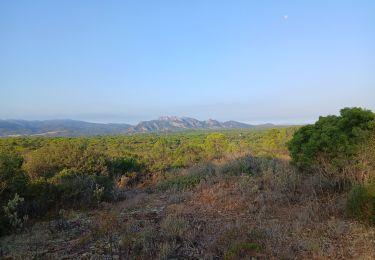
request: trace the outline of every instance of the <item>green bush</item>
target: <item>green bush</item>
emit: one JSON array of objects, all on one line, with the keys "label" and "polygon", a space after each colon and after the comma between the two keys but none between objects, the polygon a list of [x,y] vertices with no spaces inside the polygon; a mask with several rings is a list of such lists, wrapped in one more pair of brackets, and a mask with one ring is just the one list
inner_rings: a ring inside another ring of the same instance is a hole
[{"label": "green bush", "polygon": [[92,197],[93,191],[95,187],[95,183],[92,177],[78,173],[72,170],[64,169],[59,173],[52,178],[49,182],[56,186],[58,192],[59,202],[62,206],[71,205],[75,207],[86,205],[92,203]]},{"label": "green bush", "polygon": [[113,196],[113,182],[111,178],[107,176],[95,176],[87,175],[76,172],[72,170],[64,169],[50,180],[51,184],[55,185],[58,195],[58,200],[61,206],[66,206],[79,207],[92,205],[97,202],[98,198],[97,190],[102,190],[99,200],[111,200]]},{"label": "green bush", "polygon": [[115,177],[122,175],[128,172],[140,171],[142,169],[142,165],[139,163],[133,158],[113,158],[107,162],[108,170],[109,170],[110,176]]},{"label": "green bush", "polygon": [[28,180],[22,169],[23,158],[12,148],[7,146],[0,146],[0,205],[5,203],[8,200],[14,196],[14,194],[18,192],[19,194],[23,195],[22,192],[24,191],[27,184]]},{"label": "green bush", "polygon": [[107,158],[103,153],[92,146],[88,146],[84,143],[63,142],[61,143],[51,143],[29,153],[26,157],[24,168],[31,180],[36,180],[42,178],[48,179],[53,177],[64,169],[69,169],[89,175],[108,175]]},{"label": "green bush", "polygon": [[371,184],[363,186],[357,186],[352,189],[348,196],[347,204],[346,206],[347,212],[349,216],[362,222],[367,223],[371,225],[375,225],[375,182],[371,183]]},{"label": "green bush", "polygon": [[335,177],[340,177],[340,174],[346,174],[346,168],[356,166],[356,155],[358,154],[360,145],[365,142],[374,131],[374,126],[375,114],[368,110],[357,108],[345,108],[340,111],[340,116],[332,116],[320,117],[318,121],[312,125],[307,125],[297,130],[288,146],[293,163],[301,169],[308,170],[318,170],[322,173],[328,176]]},{"label": "green bush", "polygon": [[25,202],[27,211],[30,216],[42,216],[49,210],[55,207],[59,207],[58,202],[59,195],[56,186],[43,179],[40,179],[33,182],[29,183],[26,189],[25,194]]},{"label": "green bush", "polygon": [[7,204],[7,205],[3,206],[4,214],[5,212],[5,217],[7,218],[10,225],[12,229],[18,230],[22,228],[23,228],[24,224],[27,220],[28,216],[24,214],[22,217],[22,213],[20,210],[21,207],[24,202],[24,198],[21,197],[16,193],[13,199],[10,199]]},{"label": "green bush", "polygon": [[108,176],[93,176],[94,181],[97,186],[104,188],[103,194],[101,200],[106,201],[110,201],[114,199],[114,183],[112,178]]},{"label": "green bush", "polygon": [[98,176],[86,175],[73,171],[75,170],[64,169],[54,176],[54,177],[47,180],[43,178],[30,182],[22,193],[25,199],[24,208],[28,215],[33,217],[38,216],[42,216],[50,210],[56,210],[61,207],[66,208],[74,208],[95,206],[99,201],[111,201],[114,197],[114,185],[112,179],[108,176]]},{"label": "green bush", "polygon": [[203,146],[199,144],[194,144],[186,143],[184,144],[183,144],[177,149],[176,154],[177,159],[174,162],[172,166],[177,168],[180,167],[185,167],[190,166],[203,160],[204,156],[205,156],[204,151],[205,153]]}]

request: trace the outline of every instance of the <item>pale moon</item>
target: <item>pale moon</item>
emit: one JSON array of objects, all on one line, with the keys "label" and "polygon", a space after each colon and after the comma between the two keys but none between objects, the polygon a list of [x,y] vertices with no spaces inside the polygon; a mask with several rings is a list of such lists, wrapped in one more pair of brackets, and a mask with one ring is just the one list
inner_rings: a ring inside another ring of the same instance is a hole
[{"label": "pale moon", "polygon": [[284,20],[288,20],[288,15],[285,15],[283,16]]}]

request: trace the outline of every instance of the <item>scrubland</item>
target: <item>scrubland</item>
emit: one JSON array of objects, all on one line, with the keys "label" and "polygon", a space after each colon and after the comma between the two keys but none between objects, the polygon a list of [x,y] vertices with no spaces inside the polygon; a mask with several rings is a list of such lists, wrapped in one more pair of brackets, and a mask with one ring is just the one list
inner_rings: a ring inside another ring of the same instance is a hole
[{"label": "scrubland", "polygon": [[[123,137],[98,137],[86,139],[46,138],[3,139],[2,172],[3,235],[0,239],[2,257],[46,259],[56,258],[81,259],[375,259],[375,199],[373,179],[375,167],[373,113],[359,109],[344,110],[337,118],[321,118],[316,124],[304,127],[215,133],[183,133],[179,134]],[[6,170],[19,178],[4,178]],[[24,191],[16,188],[23,184]],[[15,182],[23,176],[24,181]]]}]

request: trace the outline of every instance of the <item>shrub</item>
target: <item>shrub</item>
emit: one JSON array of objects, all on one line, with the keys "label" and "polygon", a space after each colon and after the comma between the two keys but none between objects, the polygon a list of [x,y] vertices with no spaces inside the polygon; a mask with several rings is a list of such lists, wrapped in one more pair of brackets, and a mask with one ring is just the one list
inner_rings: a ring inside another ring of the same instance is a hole
[{"label": "shrub", "polygon": [[168,215],[165,220],[161,223],[161,229],[168,239],[173,240],[177,239],[182,237],[185,232],[189,229],[189,222],[184,218],[185,217]]},{"label": "shrub", "polygon": [[27,154],[24,166],[24,168],[31,180],[36,180],[42,178],[48,178],[52,177],[57,173],[65,168],[69,168],[73,167],[75,163],[77,163],[79,157],[80,151],[79,147],[73,145],[69,143],[55,144],[53,143],[42,147]]},{"label": "shrub", "polygon": [[186,143],[184,144],[183,144],[177,149],[176,154],[177,158],[173,164],[172,166],[177,167],[183,167],[190,166],[201,161],[204,157],[204,150],[202,146],[203,145],[191,143]]},{"label": "shrub", "polygon": [[48,179],[53,177],[64,169],[69,169],[89,175],[108,175],[107,160],[105,155],[93,147],[88,147],[83,144],[79,144],[65,141],[61,143],[53,143],[49,144],[29,153],[26,157],[26,161],[24,165],[24,169],[32,180],[36,180],[42,178]]},{"label": "shrub", "polygon": [[233,160],[224,165],[220,168],[220,172],[225,175],[236,176],[238,176],[244,174],[250,175],[255,173],[257,170],[257,164],[254,159],[253,157],[244,157]]},{"label": "shrub", "polygon": [[108,161],[107,164],[110,175],[110,176],[115,177],[122,175],[128,172],[132,172],[141,170],[142,166],[142,165],[137,162],[134,158],[115,158]]},{"label": "shrub", "polygon": [[264,135],[263,134],[260,144],[260,148],[261,146],[262,150],[261,154],[265,156],[275,157],[288,156],[287,143],[291,139],[296,129],[294,128],[280,128],[278,129],[270,129],[266,131]]},{"label": "shrub", "polygon": [[207,154],[210,159],[217,159],[222,157],[227,150],[229,146],[228,140],[227,139],[225,135],[221,133],[210,133],[206,138],[205,143],[205,147]]},{"label": "shrub", "polygon": [[375,225],[375,182],[371,183],[371,184],[363,186],[357,186],[353,188],[349,194],[346,207],[348,215],[362,222],[367,223],[371,225]]},{"label": "shrub", "polygon": [[184,171],[188,171],[184,175],[180,174],[169,177],[165,180],[160,182],[157,186],[157,190],[161,191],[174,190],[180,191],[183,190],[188,190],[193,188],[197,185],[203,180],[207,180],[207,177],[215,173],[215,168],[210,164],[203,164],[189,169]]},{"label": "shrub", "polygon": [[175,259],[173,256],[174,252],[176,251],[178,247],[176,241],[170,241],[172,242],[166,241],[168,242],[161,243],[159,246],[159,252],[158,259],[162,260]]},{"label": "shrub", "polygon": [[23,158],[13,149],[9,147],[2,146],[0,149],[0,204],[4,203],[12,197],[13,197],[15,193],[24,191],[28,181],[26,176],[21,168],[23,162]]},{"label": "shrub", "polygon": [[6,206],[3,207],[4,212],[6,217],[12,228],[17,230],[22,228],[28,217],[25,215],[20,214],[20,208],[21,206],[24,202],[24,198],[21,197],[16,193],[13,199],[9,200]]},{"label": "shrub", "polygon": [[193,174],[209,176],[214,175],[216,171],[215,167],[212,163],[208,162],[206,163],[202,163],[193,167],[191,167],[186,171],[190,174]]},{"label": "shrub", "polygon": [[258,244],[246,242],[247,241],[239,241],[230,247],[224,257],[225,260],[245,259],[245,256],[249,257],[253,257],[257,255],[257,254],[261,249],[261,248]]},{"label": "shrub", "polygon": [[93,176],[93,179],[95,183],[95,188],[98,187],[103,190],[101,197],[101,200],[104,201],[110,201],[114,199],[115,195],[114,187],[114,183],[112,178],[108,176]]},{"label": "shrub", "polygon": [[90,204],[93,202],[93,192],[95,188],[95,183],[92,177],[78,173],[72,170],[64,169],[50,180],[50,184],[51,183],[56,186],[57,190],[58,190],[59,202],[62,206],[72,205],[74,207]]},{"label": "shrub", "polygon": [[45,215],[46,211],[54,207],[58,206],[56,202],[58,201],[58,190],[55,185],[52,184],[42,179],[40,179],[33,182],[29,183],[26,189],[25,196],[26,199],[25,204],[27,211],[30,216],[40,216]]},{"label": "shrub", "polygon": [[293,163],[300,168],[306,170],[318,169],[323,174],[329,177],[340,178],[348,175],[348,169],[357,163],[355,159],[359,151],[360,145],[368,139],[370,135],[374,133],[374,124],[375,114],[370,111],[359,108],[345,108],[340,111],[340,116],[332,116],[320,117],[318,121],[312,125],[307,125],[297,130],[288,146]]},{"label": "shrub", "polygon": [[[114,187],[112,178],[107,175],[106,157],[92,147],[69,141],[62,142],[52,142],[45,146],[29,153],[25,164],[23,164],[23,159],[12,147],[0,146],[0,220],[1,226],[0,231],[1,235],[7,232],[7,229],[2,226],[17,225],[19,222],[6,204],[16,193],[23,197],[22,206],[17,208],[23,212],[18,212],[32,217],[37,216],[42,216],[52,209],[56,209],[60,207],[81,207],[94,206],[104,200],[108,201],[114,199]],[[25,173],[24,168],[27,172],[28,176]]]},{"label": "shrub", "polygon": [[91,231],[91,233],[95,239],[103,236],[109,237],[107,238],[112,237],[114,232],[120,228],[120,227],[118,219],[118,215],[119,214],[114,211],[110,211],[108,212],[104,212],[99,214],[95,219],[93,227]]},{"label": "shrub", "polygon": [[176,190],[180,191],[183,190],[187,190],[191,189],[200,183],[206,177],[203,175],[194,174],[192,175],[180,175],[169,178],[163,181],[158,184],[157,188],[159,191]]},{"label": "shrub", "polygon": [[113,196],[113,183],[111,178],[107,176],[94,176],[86,175],[76,172],[72,170],[64,169],[58,174],[50,180],[51,184],[55,185],[58,192],[59,201],[61,205],[66,206],[71,206],[75,207],[82,206],[89,206],[97,203],[103,200],[111,200]]}]

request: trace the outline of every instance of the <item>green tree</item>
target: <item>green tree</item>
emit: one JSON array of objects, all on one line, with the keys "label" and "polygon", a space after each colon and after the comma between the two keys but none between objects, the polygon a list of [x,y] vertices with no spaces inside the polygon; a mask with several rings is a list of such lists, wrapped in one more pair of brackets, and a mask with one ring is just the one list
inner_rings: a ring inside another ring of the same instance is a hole
[{"label": "green tree", "polygon": [[166,138],[167,137],[159,137],[155,143],[153,145],[151,150],[151,154],[149,154],[150,160],[150,164],[149,166],[151,171],[161,171],[165,170],[171,166],[173,160],[172,157],[172,152],[171,148],[172,144],[171,140]]},{"label": "green tree", "polygon": [[291,138],[293,133],[293,129],[285,128],[282,128],[278,129],[271,129],[267,130],[262,139],[261,145],[267,155],[270,155],[274,157],[279,156],[287,156],[288,154],[287,143]]},{"label": "green tree", "polygon": [[227,139],[224,134],[220,133],[211,133],[206,137],[205,144],[205,148],[209,158],[214,159],[221,158],[229,147],[229,144]]},{"label": "green tree", "polygon": [[374,132],[374,125],[375,115],[369,110],[358,108],[345,108],[340,111],[340,116],[332,116],[320,117],[316,124],[303,126],[295,133],[288,147],[294,164],[303,169],[313,169],[318,170],[323,174],[329,177],[345,177],[350,178],[354,168],[358,165],[356,157],[362,144],[366,142]]},{"label": "green tree", "polygon": [[183,167],[192,165],[202,160],[204,156],[204,150],[202,146],[203,145],[192,143],[187,142],[183,144],[178,148],[176,153],[177,157],[175,162],[174,165],[177,166]]}]

